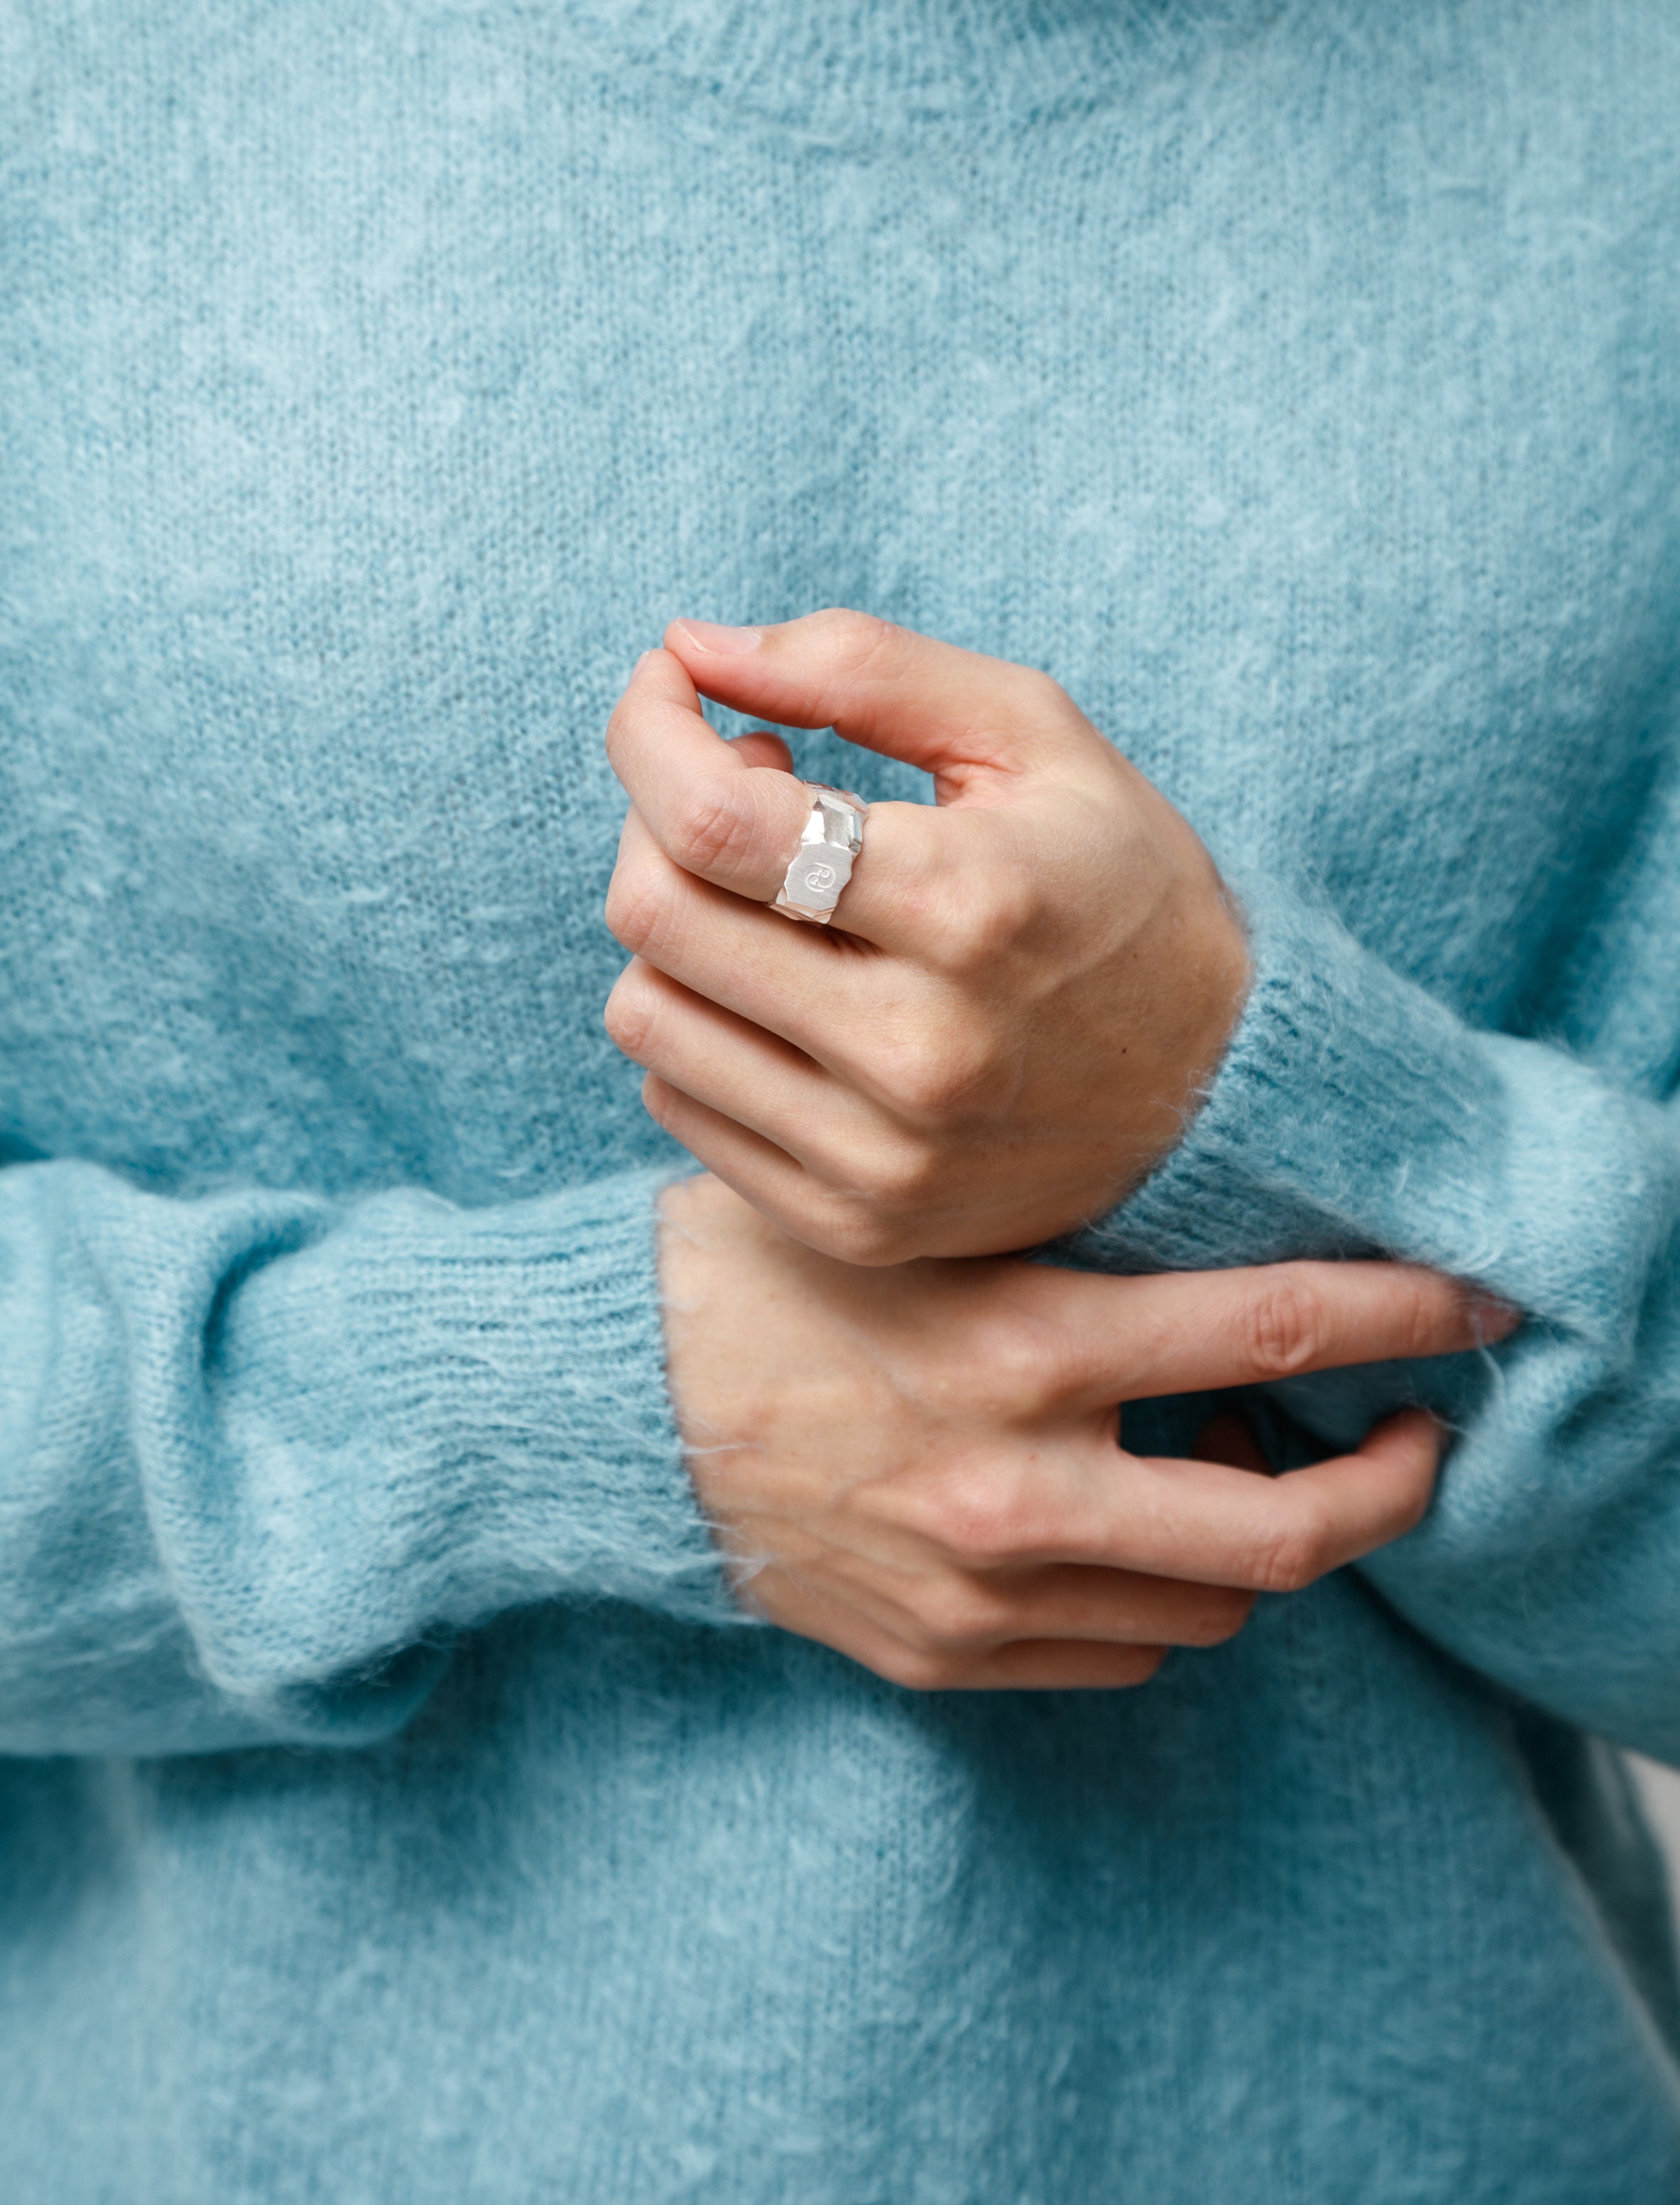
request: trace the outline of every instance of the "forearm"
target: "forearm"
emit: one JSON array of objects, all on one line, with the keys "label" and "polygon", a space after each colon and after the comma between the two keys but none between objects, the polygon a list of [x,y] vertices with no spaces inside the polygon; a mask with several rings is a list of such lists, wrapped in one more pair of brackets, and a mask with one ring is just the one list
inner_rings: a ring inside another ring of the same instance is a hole
[{"label": "forearm", "polygon": [[185,1204],[143,1194],[101,1170],[54,1163],[0,1173],[0,1746],[17,1752],[192,1750],[264,1738],[351,1744],[398,1727],[430,1686],[442,1638],[512,1605],[544,1598],[623,1598],[689,1617],[735,1616],[686,1476],[665,1392],[650,1176],[627,1176],[531,1202],[470,1213],[410,1192],[341,1205],[283,1193],[242,1193]]},{"label": "forearm", "polygon": [[[1137,1196],[1072,1243],[1072,1253],[1104,1269],[1214,1268],[1290,1256],[1384,1252],[1478,1281],[1521,1307],[1529,1322],[1493,1365],[1434,1375],[1431,1391],[1463,1427],[1429,1518],[1410,1537],[1363,1566],[1412,1620],[1481,1670],[1578,1721],[1664,1753],[1680,1750],[1680,1131],[1671,1114],[1548,1046],[1477,1033],[1351,940],[1334,920],[1273,890],[1251,896],[1256,982],[1230,1054],[1183,1144]],[[1296,1418],[1332,1446],[1415,1390],[1415,1376],[1378,1370],[1283,1388]]]}]

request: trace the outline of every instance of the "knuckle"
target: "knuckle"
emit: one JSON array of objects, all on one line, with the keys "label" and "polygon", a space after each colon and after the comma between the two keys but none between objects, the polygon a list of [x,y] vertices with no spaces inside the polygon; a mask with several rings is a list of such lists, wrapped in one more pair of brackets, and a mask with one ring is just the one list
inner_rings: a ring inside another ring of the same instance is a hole
[{"label": "knuckle", "polygon": [[938,1122],[953,1117],[983,1082],[988,1067],[982,1052],[973,1044],[945,1036],[908,1039],[896,1049],[887,1067],[884,1084],[890,1102],[913,1121]]},{"label": "knuckle", "polygon": [[1404,1269],[1396,1282],[1404,1299],[1404,1353],[1422,1358],[1453,1345],[1464,1328],[1464,1297],[1457,1282],[1425,1271]]},{"label": "knuckle", "polygon": [[1298,1275],[1286,1275],[1270,1281],[1252,1299],[1246,1313],[1248,1345],[1256,1374],[1266,1380],[1285,1377],[1303,1371],[1321,1358],[1329,1344],[1329,1326],[1321,1293]]},{"label": "knuckle", "polygon": [[625,722],[630,708],[626,696],[621,694],[608,715],[604,733],[604,746],[609,764],[617,770],[622,758],[625,739]]},{"label": "knuckle", "polygon": [[1035,1416],[1060,1400],[1077,1386],[1079,1375],[1077,1353],[1065,1328],[1025,1313],[1017,1312],[977,1325],[968,1343],[972,1358],[971,1383],[974,1391],[1005,1415]]},{"label": "knuckle", "polygon": [[628,973],[621,977],[608,996],[603,1016],[607,1031],[617,1047],[632,1060],[644,1054],[656,1025],[656,1008],[651,991]]},{"label": "knuckle", "polygon": [[612,878],[606,900],[605,918],[609,930],[623,947],[638,953],[656,941],[663,927],[668,903],[662,884],[650,870],[644,867],[620,865]]},{"label": "knuckle", "polygon": [[1017,669],[1023,702],[1036,712],[1054,716],[1077,711],[1069,693],[1060,682],[1042,669],[1024,665]]},{"label": "knuckle", "polygon": [[943,1158],[932,1145],[908,1138],[876,1149],[860,1162],[856,1176],[859,1189],[870,1204],[884,1210],[921,1206],[936,1192]]},{"label": "knuckle", "polygon": [[931,1578],[921,1590],[917,1603],[917,1616],[926,1648],[936,1654],[977,1649],[994,1641],[1006,1626],[1010,1611],[1007,1603],[1000,1596],[968,1575],[952,1573]]},{"label": "knuckle", "polygon": [[709,789],[698,799],[673,835],[676,846],[671,853],[685,871],[703,875],[738,871],[751,857],[756,822],[751,808],[737,799],[738,793],[727,788]]},{"label": "knuckle", "polygon": [[899,632],[892,623],[876,616],[845,608],[828,608],[810,616],[817,639],[847,673],[855,675],[896,640]]},{"label": "knuckle", "polygon": [[863,1205],[851,1203],[834,1205],[803,1227],[799,1236],[818,1252],[857,1268],[882,1268],[908,1260],[914,1251],[901,1228]]},{"label": "knuckle", "polygon": [[641,1096],[642,1107],[653,1121],[667,1131],[674,1131],[680,1118],[682,1100],[675,1091],[655,1075],[650,1074],[643,1082]]},{"label": "knuckle", "polygon": [[1029,1523],[1018,1482],[992,1471],[967,1469],[947,1479],[935,1497],[926,1529],[933,1542],[967,1567],[1003,1566],[1018,1559],[1028,1546]]},{"label": "knuckle", "polygon": [[988,866],[980,891],[966,876],[953,884],[945,899],[931,955],[940,969],[961,977],[987,972],[1000,960],[1009,959],[1033,934],[1042,916],[1042,900],[1040,885],[1027,865],[998,855]]},{"label": "knuckle", "polygon": [[1317,1515],[1310,1513],[1279,1525],[1262,1539],[1256,1556],[1254,1574],[1257,1590],[1286,1595],[1304,1590],[1322,1575],[1328,1566],[1327,1530]]},{"label": "knuckle", "polygon": [[960,1680],[965,1666],[959,1658],[929,1649],[908,1646],[895,1648],[881,1658],[877,1671],[888,1680],[914,1692],[930,1692],[953,1688]]}]

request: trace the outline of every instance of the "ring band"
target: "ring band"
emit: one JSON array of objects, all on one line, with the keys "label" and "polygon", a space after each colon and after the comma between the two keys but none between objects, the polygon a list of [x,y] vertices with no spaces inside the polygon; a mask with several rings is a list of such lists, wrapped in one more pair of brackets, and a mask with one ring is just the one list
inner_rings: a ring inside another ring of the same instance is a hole
[{"label": "ring band", "polygon": [[854,795],[819,783],[804,782],[811,805],[798,844],[772,907],[793,920],[828,925],[862,847],[866,804]]}]

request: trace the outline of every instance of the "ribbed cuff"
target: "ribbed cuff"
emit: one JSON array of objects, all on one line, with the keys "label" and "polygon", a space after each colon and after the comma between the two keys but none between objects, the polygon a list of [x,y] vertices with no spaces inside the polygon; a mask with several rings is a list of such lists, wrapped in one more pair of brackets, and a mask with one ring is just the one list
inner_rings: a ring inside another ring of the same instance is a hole
[{"label": "ribbed cuff", "polygon": [[[1383,1257],[1418,1263],[1484,1287],[1595,1352],[1628,1336],[1637,1296],[1673,1212],[1674,1196],[1657,1163],[1672,1150],[1659,1112],[1554,1048],[1475,1030],[1354,940],[1334,917],[1267,883],[1243,887],[1254,972],[1250,995],[1227,1055],[1181,1144],[1125,1204],[1047,1251],[1052,1260],[1115,1273],[1217,1269],[1308,1257]],[[1350,1444],[1382,1412],[1417,1398],[1455,1418],[1468,1412],[1481,1360],[1462,1357],[1320,1375],[1269,1390],[1321,1438]]]},{"label": "ribbed cuff", "polygon": [[[544,1199],[471,1212],[408,1192],[373,1198],[316,1242],[252,1276],[233,1299],[217,1372],[223,1460],[234,1463],[240,1520],[217,1527],[214,1495],[199,1495],[195,1528],[238,1572],[210,1596],[218,1613],[208,1637],[233,1673],[217,1680],[234,1690],[287,1677],[327,1678],[513,1606],[549,1599],[624,1601],[697,1623],[744,1624],[686,1471],[667,1390],[654,1211],[661,1174],[628,1175]],[[200,1553],[199,1587],[219,1574],[215,1560]]]},{"label": "ribbed cuff", "polygon": [[[1486,1181],[1487,1138],[1507,1107],[1501,1079],[1477,1037],[1443,1006],[1360,947],[1334,918],[1262,883],[1240,888],[1255,977],[1234,1039],[1182,1141],[1131,1198],[1060,1245],[1057,1254],[1082,1265],[1114,1271],[1211,1269],[1303,1257],[1385,1253],[1456,1269],[1478,1241],[1487,1245],[1499,1202]],[[1476,1204],[1487,1209],[1489,1233],[1477,1234]]]}]

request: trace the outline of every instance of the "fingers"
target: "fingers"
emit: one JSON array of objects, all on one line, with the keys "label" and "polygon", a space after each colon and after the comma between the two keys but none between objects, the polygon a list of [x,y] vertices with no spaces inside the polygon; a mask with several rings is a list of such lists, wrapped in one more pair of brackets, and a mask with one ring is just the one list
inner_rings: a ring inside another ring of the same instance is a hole
[{"label": "fingers", "polygon": [[698,996],[638,958],[620,975],[606,1005],[605,1025],[614,1043],[631,1059],[698,1102],[775,1143],[808,1167],[833,1154],[848,1135],[851,1146],[864,1146],[874,1132],[870,1106],[852,1090],[840,1084],[806,1055],[757,1025]]},{"label": "fingers", "polygon": [[703,692],[744,711],[792,726],[833,726],[846,739],[963,783],[974,774],[1011,774],[1044,764],[1071,743],[1097,737],[1058,686],[1036,670],[961,650],[859,613],[831,609],[780,626],[725,629],[694,620],[672,623],[664,641]]},{"label": "fingers", "polygon": [[1072,1691],[1133,1689],[1151,1680],[1161,1666],[1165,1649],[1042,1641],[1014,1643],[982,1655],[967,1657],[900,1656],[893,1669],[883,1673],[917,1690],[977,1691]]},{"label": "fingers", "polygon": [[[760,731],[727,743],[703,719],[693,685],[673,653],[655,651],[640,662],[608,724],[607,746],[610,761],[653,845],[680,871],[758,905],[769,904],[780,889],[809,815],[810,800],[780,738]],[[887,802],[870,806],[864,851],[841,896],[834,927],[887,949],[911,950],[971,902],[974,878],[992,877],[1011,861],[1009,823],[997,815],[941,813],[928,805]],[[813,929],[787,929],[807,988],[828,942]],[[615,875],[614,898],[620,905],[674,893],[662,879],[625,881]],[[621,852],[620,869],[644,862],[634,838]]]},{"label": "fingers", "polygon": [[955,1572],[917,1578],[899,1628],[902,1635],[921,1636],[950,1653],[982,1655],[1024,1640],[1204,1648],[1227,1642],[1244,1626],[1254,1607],[1254,1592],[1221,1585],[1190,1583],[1121,1569],[1077,1565],[1060,1565],[1004,1572]]},{"label": "fingers", "polygon": [[863,1198],[825,1184],[773,1142],[650,1073],[643,1085],[643,1104],[655,1121],[719,1180],[793,1239],[848,1264],[870,1268],[893,1264],[903,1260],[898,1234]]},{"label": "fingers", "polygon": [[657,846],[638,811],[627,816],[606,908],[608,926],[623,946],[694,993],[813,1054],[819,1019],[840,1034],[864,1022],[865,952],[852,956],[815,929],[791,924],[773,913],[690,877]]},{"label": "fingers", "polygon": [[801,1189],[797,1217],[777,1209],[776,1220],[808,1244],[838,1253],[822,1237],[822,1215],[840,1204],[847,1215],[868,1209],[886,1236],[901,1239],[905,1212],[913,1214],[918,1239],[925,1243],[949,1228],[959,1235],[972,1216],[972,1178],[950,1168],[936,1144],[783,1040],[682,987],[640,960],[632,960],[614,987],[604,1013],[608,1031],[625,1054],[710,1116],[691,1129],[704,1144],[713,1119],[730,1122],[769,1143],[810,1174],[813,1184]]},{"label": "fingers", "polygon": [[1036,1445],[1024,1465],[1004,1454],[871,1498],[876,1513],[949,1566],[989,1572],[1069,1563],[1251,1592],[1297,1590],[1413,1529],[1428,1506],[1440,1457],[1442,1429],[1427,1412],[1410,1410],[1377,1427],[1354,1453],[1273,1478],[1206,1461],[1132,1457],[1115,1448],[1110,1431],[1081,1441],[1069,1430],[1052,1446]]},{"label": "fingers", "polygon": [[1000,1515],[980,1542],[956,1513],[941,1541],[937,1512],[919,1511],[922,1533],[946,1560],[897,1572],[887,1588],[867,1570],[836,1605],[775,1571],[754,1582],[754,1603],[781,1626],[822,1639],[897,1682],[922,1690],[1115,1688],[1146,1681],[1168,1645],[1208,1647],[1226,1641],[1244,1626],[1258,1593],[1290,1594],[1413,1529],[1428,1506],[1439,1459],[1441,1429],[1422,1412],[1408,1412],[1374,1430],[1356,1453],[1271,1480],[1221,1465],[1115,1457],[1107,1481],[1107,1524],[1097,1524],[1065,1481],[1037,1465],[1039,1536],[1089,1549],[1082,1565],[1013,1567],[1029,1536],[1024,1520],[1006,1531]]},{"label": "fingers", "polygon": [[1124,1483],[1124,1499],[1089,1560],[1123,1557],[1125,1566],[1261,1592],[1291,1593],[1406,1534],[1422,1519],[1432,1496],[1442,1443],[1442,1428],[1424,1411],[1408,1411],[1375,1428],[1356,1453],[1267,1480],[1223,1465],[1135,1458]]},{"label": "fingers", "polygon": [[752,1580],[747,1594],[749,1604],[781,1628],[828,1645],[891,1682],[915,1691],[1131,1689],[1149,1681],[1164,1659],[1165,1647],[1081,1639],[1018,1641],[977,1648],[941,1643],[936,1635],[913,1630],[907,1635],[812,1593],[809,1587],[769,1572]]},{"label": "fingers", "polygon": [[774,1573],[754,1582],[754,1604],[781,1626],[822,1637],[895,1680],[921,1689],[1054,1689],[1126,1686],[1148,1679],[1170,1646],[1204,1649],[1229,1641],[1253,1612],[1254,1596],[1225,1588],[1171,1583],[1119,1571],[1070,1566],[995,1578],[960,1571],[904,1572],[897,1598],[885,1597],[867,1572],[858,1572],[843,1614],[832,1595],[821,1602],[798,1579]]},{"label": "fingers", "polygon": [[701,1164],[762,1215],[797,1239],[794,1223],[800,1215],[803,1192],[810,1184],[809,1177],[797,1162],[767,1139],[692,1098],[651,1073],[643,1082],[642,1102],[651,1118]]},{"label": "fingers", "polygon": [[797,924],[690,876],[658,847],[639,814],[627,816],[606,907],[607,924],[623,946],[690,991],[789,1043],[852,1085],[872,1086],[884,1073],[948,1082],[963,1070],[960,1051],[933,1018],[932,1006],[941,983],[908,965],[876,956],[854,942]]},{"label": "fingers", "polygon": [[1105,1401],[1224,1389],[1352,1364],[1459,1352],[1505,1337],[1519,1320],[1517,1313],[1437,1273],[1410,1265],[1351,1263],[1308,1263],[1118,1280],[1045,1271],[1037,1317],[1057,1332],[1068,1402],[1095,1406]]},{"label": "fingers", "polygon": [[809,800],[793,774],[760,763],[715,734],[701,716],[698,694],[681,663],[667,651],[645,653],[608,721],[606,739],[609,763],[657,841],[676,864],[721,888],[762,902],[775,894],[809,812]]}]

